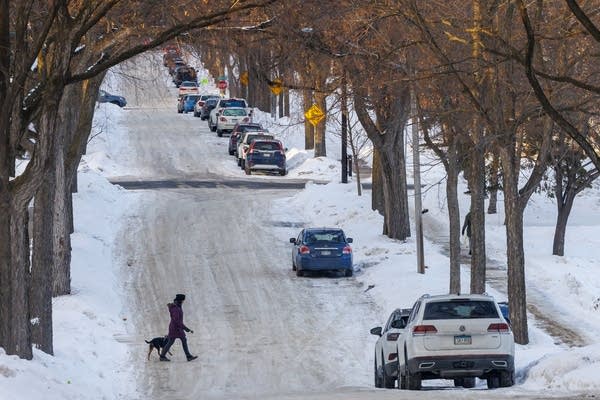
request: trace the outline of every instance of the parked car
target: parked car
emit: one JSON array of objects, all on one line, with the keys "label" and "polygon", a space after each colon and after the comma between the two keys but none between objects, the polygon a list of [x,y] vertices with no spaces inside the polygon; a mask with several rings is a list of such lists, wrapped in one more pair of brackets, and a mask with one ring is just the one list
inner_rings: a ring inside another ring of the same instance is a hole
[{"label": "parked car", "polygon": [[261,140],[253,140],[249,147],[244,164],[245,173],[250,176],[253,171],[259,170],[266,171],[272,171],[277,172],[282,176],[286,175],[286,157],[285,150],[282,143],[278,140]]},{"label": "parked car", "polygon": [[250,122],[250,118],[247,113],[247,108],[231,107],[222,110],[217,119],[217,126],[216,133],[217,131],[217,136],[222,137],[223,133],[230,132],[237,123],[245,123]]},{"label": "parked car", "polygon": [[233,129],[230,136],[229,141],[228,151],[229,155],[233,155],[237,152],[238,138],[244,133],[250,131],[261,131],[266,132],[262,125],[258,123],[254,123],[248,122],[250,123],[240,123],[236,124]]},{"label": "parked car", "polygon": [[199,94],[199,90],[198,85],[196,82],[190,81],[183,81],[179,87],[178,91],[178,95],[180,96],[190,94]]},{"label": "parked car", "polygon": [[405,389],[420,390],[422,381],[428,379],[454,379],[454,385],[472,389],[475,385],[475,378],[486,379],[488,388],[507,387],[514,385],[514,339],[510,326],[502,315],[500,308],[491,295],[445,295],[435,296],[423,295],[414,305],[406,328],[397,341],[399,387]]},{"label": "parked car", "polygon": [[[214,103],[213,108],[217,101],[220,97],[219,95],[209,94],[202,94],[194,107],[194,116],[197,117],[201,117],[202,120],[206,119],[207,118],[202,118],[201,114],[201,110],[205,103],[208,99],[212,99],[214,100],[213,105]],[[208,117],[208,114],[206,114],[206,117]]]},{"label": "parked car", "polygon": [[370,333],[379,337],[375,345],[374,362],[374,379],[375,387],[380,388],[394,388],[397,377],[398,366],[397,339],[406,327],[411,308],[398,308],[393,311],[389,317],[384,327],[379,326],[371,329]]},{"label": "parked car", "polygon": [[274,139],[273,135],[268,134],[267,132],[254,131],[250,131],[241,136],[238,142],[237,153],[237,161],[238,165],[243,169],[245,168],[245,163],[246,153],[252,141],[259,139]]},{"label": "parked car", "polygon": [[185,113],[192,112],[194,108],[194,106],[197,101],[199,97],[199,95],[195,95],[191,94],[192,95],[185,95],[181,97],[183,97],[182,106],[182,112]]},{"label": "parked car", "polygon": [[117,105],[122,108],[123,107],[125,107],[127,103],[125,98],[123,96],[115,95],[109,93],[103,90],[99,90],[99,95],[97,101],[100,103],[109,103]]},{"label": "parked car", "polygon": [[217,104],[215,108],[210,112],[208,120],[208,125],[212,132],[216,131],[217,119],[223,109],[233,107],[239,107],[249,109],[247,114],[251,117],[252,113],[244,99],[232,98],[227,99],[220,99]]},{"label": "parked car", "polygon": [[174,76],[178,68],[185,67],[187,66],[187,63],[182,59],[178,57],[169,61],[167,66],[169,73],[172,77]]},{"label": "parked car", "polygon": [[342,229],[336,228],[306,228],[301,231],[297,238],[290,238],[290,243],[293,243],[292,256],[292,270],[296,271],[296,276],[302,276],[309,271],[338,271],[343,272],[346,277],[351,277],[353,273],[352,249],[350,245],[353,241],[352,237],[347,239]]},{"label": "parked car", "polygon": [[216,98],[211,98],[204,101],[204,105],[200,108],[200,113],[199,117],[203,120],[207,120],[209,117],[210,112],[215,108],[218,101],[218,99]]},{"label": "parked car", "polygon": [[187,66],[184,66],[177,68],[173,77],[173,82],[178,88],[185,81],[193,82],[197,83],[197,75],[196,71],[193,67]]}]

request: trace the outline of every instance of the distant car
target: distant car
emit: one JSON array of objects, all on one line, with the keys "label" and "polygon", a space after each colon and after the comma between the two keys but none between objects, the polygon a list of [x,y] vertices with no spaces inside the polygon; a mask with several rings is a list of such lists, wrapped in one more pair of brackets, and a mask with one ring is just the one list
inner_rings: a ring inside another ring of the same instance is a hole
[{"label": "distant car", "polygon": [[217,130],[217,120],[219,116],[223,109],[232,107],[247,108],[247,114],[251,117],[252,112],[249,108],[246,101],[244,99],[234,98],[229,98],[227,99],[220,99],[217,104],[215,108],[211,111],[209,115],[208,122],[209,127],[213,132]]},{"label": "distant car", "polygon": [[183,81],[179,87],[178,91],[178,95],[180,96],[190,94],[199,94],[199,90],[198,85],[196,82],[190,81]]},{"label": "distant car", "polygon": [[238,141],[237,154],[237,162],[241,169],[245,169],[245,160],[247,151],[252,141],[262,139],[274,139],[274,136],[267,133],[268,132],[254,131],[249,131],[240,136]]},{"label": "distant car", "polygon": [[509,307],[508,302],[498,302],[499,307],[504,318],[509,324],[510,325],[511,323],[510,318]]},{"label": "distant car", "polygon": [[394,388],[397,377],[398,366],[397,339],[406,327],[411,308],[398,308],[393,311],[389,317],[384,327],[375,327],[370,330],[371,334],[379,336],[375,346],[374,361],[374,379],[375,387],[380,388]]},{"label": "distant car", "polygon": [[259,140],[261,139],[252,141],[246,155],[244,166],[245,172],[247,175],[251,175],[252,171],[257,171],[257,170],[278,172],[282,176],[286,175],[286,157],[285,150],[282,144],[279,140]]},{"label": "distant car", "polygon": [[187,66],[183,66],[176,68],[175,73],[173,76],[173,83],[177,86],[175,87],[180,87],[184,81],[193,82],[197,83],[197,75],[196,71],[193,67]]},{"label": "distant car", "polygon": [[194,116],[197,117],[201,117],[202,120],[206,119],[207,118],[202,118],[201,114],[201,110],[205,103],[208,99],[213,99],[214,101],[214,105],[216,105],[216,100],[220,98],[220,96],[218,95],[210,94],[202,94],[198,100],[194,107]]},{"label": "distant car", "polygon": [[210,112],[215,108],[218,101],[218,99],[216,98],[210,98],[206,100],[205,100],[203,105],[200,109],[199,113],[199,117],[203,120],[207,120],[209,117]]},{"label": "distant car", "polygon": [[468,295],[441,295],[437,296],[423,295],[414,305],[406,328],[397,340],[399,388],[420,391],[422,381],[428,379],[454,379],[454,385],[469,388],[475,387],[475,378],[485,379],[489,389],[513,386],[515,378],[514,355],[514,339],[510,326],[502,315],[500,308],[492,296],[484,295],[470,294]]},{"label": "distant car", "polygon": [[343,272],[346,277],[351,277],[353,273],[352,249],[350,245],[353,241],[351,237],[347,239],[342,229],[336,228],[306,228],[301,231],[297,238],[290,238],[290,243],[293,243],[292,256],[292,268],[296,273],[297,276],[302,276],[309,271],[338,271]]},{"label": "distant car", "polygon": [[99,96],[97,101],[101,103],[109,103],[117,105],[122,108],[126,106],[127,103],[125,98],[122,96],[117,95],[113,95],[103,90],[99,90]]},{"label": "distant car", "polygon": [[218,136],[221,137],[225,133],[230,132],[237,123],[245,123],[250,122],[250,118],[247,113],[247,108],[229,107],[224,109],[223,109],[219,116],[218,116],[216,125],[217,127],[216,131]]},{"label": "distant car", "polygon": [[262,125],[258,123],[238,123],[233,129],[230,136],[229,141],[228,151],[229,155],[233,155],[236,153],[238,142],[238,138],[244,133],[250,131],[261,131],[266,132]]},{"label": "distant car", "polygon": [[183,113],[193,112],[194,106],[197,101],[199,97],[199,95],[186,95],[182,97],[184,98],[183,99],[182,109]]}]

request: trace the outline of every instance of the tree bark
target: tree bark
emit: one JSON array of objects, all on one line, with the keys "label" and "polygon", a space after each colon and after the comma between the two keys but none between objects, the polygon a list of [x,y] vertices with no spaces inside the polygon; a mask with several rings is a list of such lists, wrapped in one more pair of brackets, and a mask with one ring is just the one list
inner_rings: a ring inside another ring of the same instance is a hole
[{"label": "tree bark", "polygon": [[[326,144],[326,126],[327,116],[322,121],[318,123],[315,129],[314,147],[315,151],[314,153],[314,157],[327,157]],[[316,104],[320,107],[323,112],[327,115],[326,102],[326,95],[321,92],[317,92],[315,95]]]},{"label": "tree bark", "polygon": [[379,150],[374,147],[373,151],[372,184],[372,210],[377,210],[383,216],[385,212],[383,190],[383,180],[382,167],[381,167]]},{"label": "tree bark", "polygon": [[[469,180],[468,180],[471,199],[470,211],[471,213],[471,282],[470,287],[471,293],[484,293],[486,281],[486,260],[485,237],[485,160],[484,156],[485,152],[480,142],[476,142],[475,149],[471,154],[469,165]],[[480,129],[476,127],[473,129]]]},{"label": "tree bark", "polygon": [[447,162],[448,162],[447,175],[446,192],[448,209],[449,227],[450,272],[449,287],[449,293],[460,293],[461,289],[460,262],[460,255],[461,249],[460,238],[461,222],[458,195],[458,179],[460,171],[456,148],[456,143],[454,140],[449,144]]},{"label": "tree bark", "polygon": [[499,185],[499,161],[498,156],[494,153],[492,163],[490,169],[490,174],[489,181],[490,179],[489,188],[489,200],[487,212],[489,214],[497,214],[497,197]]},{"label": "tree bark", "polygon": [[526,291],[523,238],[523,215],[519,200],[518,187],[519,170],[515,167],[519,163],[515,163],[514,146],[507,146],[500,150],[504,183],[504,196],[507,242],[508,286],[508,294],[510,317],[516,343],[525,344],[529,342],[528,336]]}]

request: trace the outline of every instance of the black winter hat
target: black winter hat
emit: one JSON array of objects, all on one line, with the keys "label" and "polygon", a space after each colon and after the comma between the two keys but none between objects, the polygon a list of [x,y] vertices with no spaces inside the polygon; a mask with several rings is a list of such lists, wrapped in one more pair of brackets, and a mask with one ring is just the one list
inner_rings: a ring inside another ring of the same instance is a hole
[{"label": "black winter hat", "polygon": [[176,294],[174,301],[184,301],[185,299],[185,294]]}]

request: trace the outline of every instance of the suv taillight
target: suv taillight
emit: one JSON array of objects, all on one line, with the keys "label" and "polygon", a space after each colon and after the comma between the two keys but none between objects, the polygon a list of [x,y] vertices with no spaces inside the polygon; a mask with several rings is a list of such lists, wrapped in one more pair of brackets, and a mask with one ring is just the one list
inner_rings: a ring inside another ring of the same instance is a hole
[{"label": "suv taillight", "polygon": [[228,120],[224,117],[221,117],[219,118],[221,122],[225,122]]},{"label": "suv taillight", "polygon": [[433,334],[437,333],[437,329],[432,325],[418,325],[413,328],[412,336],[423,336],[429,334]]},{"label": "suv taillight", "polygon": [[386,340],[389,341],[396,341],[400,335],[400,333],[396,332],[392,333],[388,333],[386,336]]},{"label": "suv taillight", "polygon": [[489,332],[508,333],[510,332],[510,328],[508,324],[504,323],[493,323],[491,324],[490,324],[487,330]]},{"label": "suv taillight", "polygon": [[304,245],[299,248],[300,255],[301,254],[309,254],[310,252],[310,248],[307,246]]},{"label": "suv taillight", "polygon": [[343,254],[351,254],[352,252],[352,248],[349,246],[345,246],[342,251]]},{"label": "suv taillight", "polygon": [[250,120],[251,119],[247,117],[243,119],[243,122],[249,122]]}]

